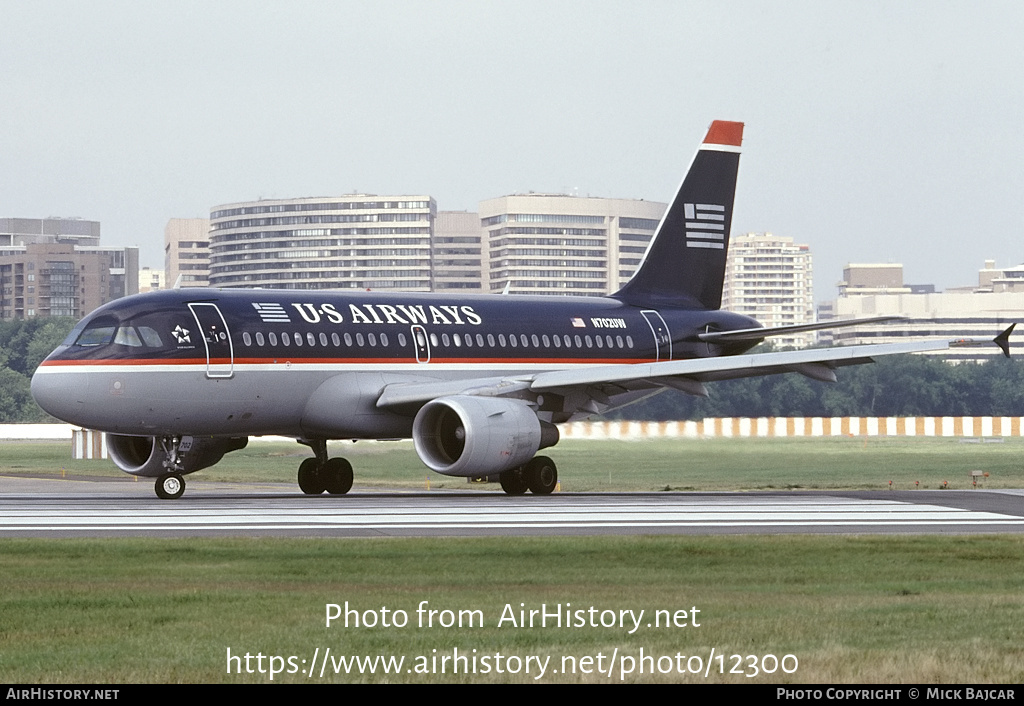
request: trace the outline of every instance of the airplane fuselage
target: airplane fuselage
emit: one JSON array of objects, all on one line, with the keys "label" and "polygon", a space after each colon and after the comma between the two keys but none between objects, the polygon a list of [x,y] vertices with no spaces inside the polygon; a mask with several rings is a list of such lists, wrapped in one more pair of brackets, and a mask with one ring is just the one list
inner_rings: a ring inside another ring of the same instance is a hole
[{"label": "airplane fuselage", "polygon": [[77,326],[64,344],[45,360],[33,381],[33,393],[42,406],[73,424],[118,434],[141,435],[280,435],[334,438],[409,438],[413,417],[375,406],[383,387],[400,383],[495,378],[585,366],[687,359],[741,353],[756,341],[717,345],[701,342],[695,336],[708,330],[734,330],[758,325],[751,318],[720,310],[647,309],[629,305],[614,298],[415,294],[368,292],[180,289],[134,296],[100,307]]}]

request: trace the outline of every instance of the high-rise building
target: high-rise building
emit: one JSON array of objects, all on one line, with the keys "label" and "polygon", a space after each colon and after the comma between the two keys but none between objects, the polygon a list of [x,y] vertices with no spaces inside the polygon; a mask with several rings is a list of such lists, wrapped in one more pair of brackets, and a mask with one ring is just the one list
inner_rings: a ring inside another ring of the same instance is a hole
[{"label": "high-rise building", "polygon": [[[813,323],[814,317],[812,256],[807,245],[795,244],[792,238],[776,236],[771,233],[750,233],[732,237],[729,245],[723,294],[722,308],[753,317],[767,327],[796,324]],[[815,343],[815,332],[806,332],[772,338],[773,342],[781,346],[803,347]]]},{"label": "high-rise building", "polygon": [[638,266],[664,212],[667,204],[649,201],[530,193],[489,199],[480,203],[480,222],[485,231],[489,257],[489,291],[500,291],[509,283],[511,292],[532,294],[601,295],[614,293],[630,278]]},{"label": "high-rise building", "polygon": [[438,211],[431,246],[432,291],[480,292],[485,286],[486,258],[479,213],[461,211]]},{"label": "high-rise building", "polygon": [[138,247],[125,248],[75,245],[71,243],[55,242],[0,247],[0,319],[23,319],[44,316],[66,316],[80,318],[101,305],[115,299],[138,292]]},{"label": "high-rise building", "polygon": [[210,246],[209,285],[219,287],[257,287],[271,289],[401,289],[407,291],[431,291],[430,259],[431,241],[437,209],[435,200],[428,195],[382,196],[359,194],[346,196],[264,200],[215,206],[211,212],[209,239]]},{"label": "high-rise building", "polygon": [[197,287],[209,286],[210,248],[210,220],[202,218],[172,218],[167,223],[164,234],[165,254],[165,275],[168,286]]}]

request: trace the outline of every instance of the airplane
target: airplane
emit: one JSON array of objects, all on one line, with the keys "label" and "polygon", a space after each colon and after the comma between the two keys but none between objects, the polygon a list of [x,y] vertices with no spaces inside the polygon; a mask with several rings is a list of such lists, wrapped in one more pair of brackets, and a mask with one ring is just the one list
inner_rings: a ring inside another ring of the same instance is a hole
[{"label": "airplane", "polygon": [[[310,447],[313,455],[298,466],[298,483],[302,493],[342,495],[353,486],[353,468],[345,458],[328,456],[328,440],[413,438],[416,453],[428,468],[443,475],[497,479],[507,495],[550,494],[559,477],[553,459],[536,453],[559,442],[558,423],[597,413],[666,387],[707,396],[706,382],[795,371],[816,380],[836,381],[835,369],[870,362],[881,356],[987,343],[979,340],[907,342],[752,354],[747,351],[770,336],[898,318],[888,317],[772,327],[720,307],[744,123],[713,121],[633,277],[616,293],[598,298],[422,293],[185,288],[134,295],[110,302],[86,316],[36,370],[30,387],[38,404],[53,417],[104,433],[113,463],[131,475],[155,478],[156,495],[167,500],[182,496],[185,475],[216,464],[227,453],[245,447],[250,436],[283,435]],[[994,339],[1008,357],[1011,327]]]}]

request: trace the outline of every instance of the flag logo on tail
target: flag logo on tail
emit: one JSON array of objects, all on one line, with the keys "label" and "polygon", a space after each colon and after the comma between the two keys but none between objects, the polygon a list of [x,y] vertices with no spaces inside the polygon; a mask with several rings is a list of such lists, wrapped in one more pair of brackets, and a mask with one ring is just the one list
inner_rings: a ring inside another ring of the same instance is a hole
[{"label": "flag logo on tail", "polygon": [[725,206],[714,204],[704,204],[684,203],[684,212],[687,244],[688,248],[723,249],[725,237]]}]

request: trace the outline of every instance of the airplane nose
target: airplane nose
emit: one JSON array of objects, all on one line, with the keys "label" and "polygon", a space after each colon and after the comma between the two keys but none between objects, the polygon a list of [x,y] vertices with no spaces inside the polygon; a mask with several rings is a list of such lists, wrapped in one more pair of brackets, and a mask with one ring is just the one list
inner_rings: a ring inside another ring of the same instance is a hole
[{"label": "airplane nose", "polygon": [[40,368],[36,370],[31,380],[31,393],[37,404],[50,415],[64,421],[73,423],[80,414],[85,402],[85,394],[88,390],[89,380],[88,375],[72,375]]}]

